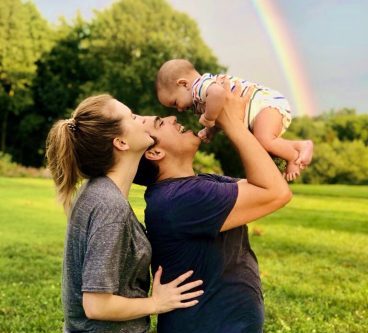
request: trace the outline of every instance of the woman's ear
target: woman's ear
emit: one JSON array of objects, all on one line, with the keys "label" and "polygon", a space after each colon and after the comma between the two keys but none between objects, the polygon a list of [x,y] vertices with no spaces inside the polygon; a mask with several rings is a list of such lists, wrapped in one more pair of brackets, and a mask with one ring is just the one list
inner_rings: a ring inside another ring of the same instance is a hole
[{"label": "woman's ear", "polygon": [[146,159],[154,161],[158,161],[163,159],[165,155],[165,151],[159,148],[154,147],[152,148],[147,150],[144,154]]},{"label": "woman's ear", "polygon": [[113,140],[113,144],[115,148],[121,151],[124,151],[129,149],[130,148],[127,142],[123,140],[119,139],[121,138],[116,138]]},{"label": "woman's ear", "polygon": [[177,86],[182,86],[186,88],[190,87],[189,82],[187,79],[183,78],[179,78],[176,82]]}]

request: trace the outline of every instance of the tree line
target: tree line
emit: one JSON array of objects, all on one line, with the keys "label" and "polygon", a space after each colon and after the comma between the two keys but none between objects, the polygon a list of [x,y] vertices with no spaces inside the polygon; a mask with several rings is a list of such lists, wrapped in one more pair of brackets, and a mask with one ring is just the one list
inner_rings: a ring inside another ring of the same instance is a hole
[{"label": "tree line", "polygon": [[[27,166],[42,166],[44,162],[45,137],[54,121],[68,116],[80,101],[89,95],[107,92],[123,102],[138,114],[158,114],[163,116],[173,113],[159,104],[155,95],[154,84],[156,72],[163,62],[172,58],[187,58],[202,72],[222,72],[226,70],[219,62],[211,50],[202,39],[196,22],[187,15],[175,10],[164,0],[121,0],[104,10],[96,12],[94,18],[88,22],[78,15],[72,23],[62,19],[57,26],[53,26],[42,17],[33,3],[19,0],[2,0],[0,7],[0,150],[11,155],[14,161]],[[354,110],[345,109],[324,114],[316,118],[298,118],[294,120],[286,135],[291,138],[311,138],[316,144],[315,157],[311,167],[303,173],[300,181],[311,183],[321,182],[334,183],[345,182],[359,184],[368,183],[368,125],[367,115],[355,115]],[[225,137],[220,132],[211,143],[200,148],[207,153],[213,153],[220,162],[225,173],[235,176],[242,176],[242,169],[236,154]],[[190,128],[199,129],[196,118],[189,114],[179,114],[178,119]]]}]

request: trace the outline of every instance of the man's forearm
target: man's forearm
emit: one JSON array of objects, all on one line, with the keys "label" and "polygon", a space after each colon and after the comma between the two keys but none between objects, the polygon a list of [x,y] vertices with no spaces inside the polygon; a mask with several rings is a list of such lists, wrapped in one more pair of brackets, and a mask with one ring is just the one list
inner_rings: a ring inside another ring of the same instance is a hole
[{"label": "man's forearm", "polygon": [[281,188],[285,187],[286,183],[278,169],[266,151],[257,140],[249,131],[243,123],[236,119],[232,121],[229,121],[224,128],[225,133],[236,148],[238,150],[241,161],[247,176],[248,183],[267,189],[272,188]]}]

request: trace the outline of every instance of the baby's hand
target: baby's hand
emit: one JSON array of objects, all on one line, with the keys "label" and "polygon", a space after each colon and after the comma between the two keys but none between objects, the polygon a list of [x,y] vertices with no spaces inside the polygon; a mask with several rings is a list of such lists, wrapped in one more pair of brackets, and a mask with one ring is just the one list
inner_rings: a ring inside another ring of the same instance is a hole
[{"label": "baby's hand", "polygon": [[202,114],[199,120],[200,123],[204,126],[210,128],[215,126],[215,121],[213,120],[208,120],[205,116],[205,114]]},{"label": "baby's hand", "polygon": [[198,132],[198,136],[203,142],[207,143],[209,142],[208,137],[208,128],[204,128]]},{"label": "baby's hand", "polygon": [[207,143],[211,142],[216,133],[220,130],[219,129],[215,127],[211,127],[213,128],[204,128],[198,132],[198,136],[203,142]]}]

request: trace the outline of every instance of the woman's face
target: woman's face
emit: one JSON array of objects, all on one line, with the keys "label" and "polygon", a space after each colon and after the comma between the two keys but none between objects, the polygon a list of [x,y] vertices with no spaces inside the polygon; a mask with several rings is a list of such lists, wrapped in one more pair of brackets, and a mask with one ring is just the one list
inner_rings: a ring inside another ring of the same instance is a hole
[{"label": "woman's face", "polygon": [[137,115],[133,114],[129,108],[122,103],[114,99],[110,103],[109,107],[111,111],[121,117],[122,131],[121,140],[128,144],[129,150],[134,151],[141,152],[145,151],[148,147],[154,143],[154,141],[149,134],[145,126],[145,118]]}]

